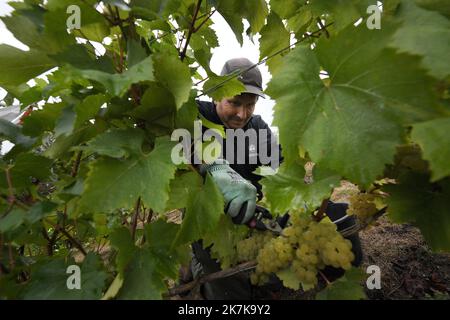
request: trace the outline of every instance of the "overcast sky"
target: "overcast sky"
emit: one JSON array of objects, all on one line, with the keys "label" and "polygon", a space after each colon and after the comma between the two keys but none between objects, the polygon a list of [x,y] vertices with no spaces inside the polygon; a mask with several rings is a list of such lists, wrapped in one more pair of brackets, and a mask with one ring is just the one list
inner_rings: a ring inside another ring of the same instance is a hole
[{"label": "overcast sky", "polygon": [[[244,34],[244,43],[242,48],[236,39],[231,29],[219,13],[215,12],[212,17],[214,24],[212,28],[216,31],[220,46],[212,50],[212,58],[210,64],[211,70],[219,75],[225,61],[232,58],[241,57],[246,57],[256,64],[259,60],[259,56],[258,41],[259,35],[254,38],[255,45]],[[270,126],[272,122],[272,109],[274,105],[274,101],[268,98],[264,99],[260,98],[257,103],[255,113],[260,115]],[[4,24],[0,20],[0,43],[8,44],[19,48],[27,51],[27,47],[17,40],[6,28]],[[263,79],[263,89],[265,89],[271,77],[266,65],[262,63],[259,67],[261,71]],[[6,0],[0,0],[0,16],[6,15],[12,11],[12,8],[8,5]],[[5,96],[6,92],[0,88],[0,100]],[[245,26],[244,30],[249,26],[245,20]]]}]

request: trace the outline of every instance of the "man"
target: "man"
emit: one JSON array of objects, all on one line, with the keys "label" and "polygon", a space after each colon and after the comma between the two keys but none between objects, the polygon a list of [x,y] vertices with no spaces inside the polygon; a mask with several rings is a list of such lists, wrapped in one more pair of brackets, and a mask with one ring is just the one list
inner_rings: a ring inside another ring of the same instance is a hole
[{"label": "man", "polygon": [[[222,125],[225,129],[242,130],[246,132],[252,129],[258,134],[260,129],[265,129],[268,136],[262,137],[258,135],[256,145],[266,144],[268,153],[272,153],[273,139],[269,126],[259,116],[253,114],[259,97],[265,98],[262,87],[262,76],[258,67],[251,68],[254,64],[246,58],[235,58],[227,61],[222,70],[221,75],[227,75],[239,69],[240,71],[247,70],[237,77],[245,85],[246,91],[234,97],[226,97],[219,101],[210,102],[204,101],[197,101],[201,115],[208,120],[216,124]],[[226,147],[226,142],[223,143],[223,153],[222,158],[217,160],[212,163],[199,165],[199,169],[202,174],[210,174],[223,195],[226,207],[225,212],[232,217],[235,223],[246,223],[253,217],[257,198],[262,198],[261,185],[257,182],[262,178],[252,172],[261,164],[257,153],[258,160],[251,165],[249,160],[255,152],[249,141],[245,140],[244,154],[239,154],[237,146],[233,149],[234,156],[229,158],[230,151]],[[207,299],[250,299],[251,288],[248,280],[242,274],[224,279],[216,280],[205,284],[202,289],[203,296]],[[211,258],[208,249],[203,248],[202,242],[198,241],[192,245],[194,255],[191,266],[192,272],[194,277],[215,272],[220,270],[220,264]],[[245,159],[244,163],[239,163],[238,158]]]},{"label": "man", "polygon": [[[253,145],[249,140],[235,140],[234,149],[229,151],[228,145],[224,140],[223,147],[223,158],[230,161],[220,159],[212,164],[200,166],[200,173],[210,172],[224,196],[227,207],[227,213],[236,219],[238,223],[246,223],[254,213],[257,193],[260,200],[262,198],[261,185],[257,182],[262,178],[252,172],[261,164],[271,165],[275,169],[281,160],[279,148],[269,127],[259,115],[253,115],[258,97],[265,98],[262,88],[262,78],[259,68],[255,66],[238,77],[245,87],[246,91],[234,97],[226,97],[219,101],[210,102],[202,101],[197,101],[200,113],[208,120],[216,124],[222,125],[227,129],[242,129],[242,132],[250,132],[255,134],[256,140]],[[220,75],[226,75],[238,70],[246,70],[254,65],[251,61],[245,58],[236,58],[226,62]],[[269,159],[276,160],[271,163],[262,163],[260,157],[262,153],[261,146],[265,149],[264,153]],[[245,142],[244,148],[239,149],[237,143]],[[245,204],[246,211],[240,213],[244,216],[237,216]],[[256,157],[255,161],[250,161],[251,157]],[[231,157],[227,157],[229,153],[234,153]],[[265,130],[265,135],[259,130]],[[233,184],[227,183],[232,181]]]}]

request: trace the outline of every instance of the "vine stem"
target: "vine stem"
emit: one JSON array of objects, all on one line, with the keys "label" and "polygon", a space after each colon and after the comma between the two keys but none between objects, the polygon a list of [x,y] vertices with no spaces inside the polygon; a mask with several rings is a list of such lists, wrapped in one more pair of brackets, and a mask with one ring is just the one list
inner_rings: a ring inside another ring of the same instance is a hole
[{"label": "vine stem", "polygon": [[75,162],[72,169],[71,176],[74,177],[77,175],[81,159],[83,151],[79,151],[76,158]]},{"label": "vine stem", "polygon": [[3,253],[3,244],[4,240],[3,237],[3,233],[0,233],[0,276],[1,276],[3,271],[1,270],[3,270],[1,261],[4,259],[2,259]]},{"label": "vine stem", "polygon": [[131,228],[131,234],[133,241],[135,240],[135,236],[136,232],[137,224],[140,208],[140,197],[138,197],[138,199],[136,203],[134,216],[133,217]]},{"label": "vine stem", "polygon": [[198,13],[199,13],[202,1],[203,0],[198,0],[197,4],[193,17],[185,44],[182,53],[181,52],[180,57],[181,61],[183,61],[186,55],[187,48],[191,37],[194,32],[196,32],[195,26],[195,22],[197,18]]},{"label": "vine stem", "polygon": [[9,243],[8,246],[9,261],[10,269],[13,270],[15,266],[15,261],[13,256],[11,243]]},{"label": "vine stem", "polygon": [[231,268],[206,275],[200,277],[188,283],[169,289],[169,292],[165,295],[168,297],[174,296],[187,291],[191,290],[197,286],[204,284],[204,283],[219,279],[228,277],[244,271],[250,270],[255,268],[258,262],[254,261],[250,261],[238,265],[232,268]]},{"label": "vine stem", "polygon": [[318,272],[322,278],[323,278],[327,285],[327,286],[331,284],[331,283],[327,278],[324,273],[319,270],[318,271]]},{"label": "vine stem", "polygon": [[194,29],[194,33],[198,31],[211,17],[216,11],[214,8],[213,12],[212,10],[207,17],[207,18],[204,19],[197,28]]},{"label": "vine stem", "polygon": [[46,222],[47,223],[55,229],[55,231],[57,230],[67,238],[85,257],[87,254],[87,252],[79,241],[69,234],[66,229],[62,228],[58,225],[55,225],[50,222],[47,219]]},{"label": "vine stem", "polygon": [[318,222],[322,220],[323,219],[325,215],[325,211],[328,205],[329,199],[329,198],[323,200],[319,209],[316,215],[313,216],[314,220]]},{"label": "vine stem", "polygon": [[5,169],[6,178],[8,186],[8,203],[10,204],[10,208],[11,208],[15,201],[15,197],[14,195],[12,182],[9,169],[11,168],[7,167],[9,168]]}]

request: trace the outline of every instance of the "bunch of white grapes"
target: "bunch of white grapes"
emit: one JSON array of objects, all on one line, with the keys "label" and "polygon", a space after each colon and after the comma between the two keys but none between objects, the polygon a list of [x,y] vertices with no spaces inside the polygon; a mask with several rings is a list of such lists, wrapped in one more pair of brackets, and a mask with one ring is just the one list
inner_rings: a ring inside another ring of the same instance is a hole
[{"label": "bunch of white grapes", "polygon": [[377,208],[375,202],[375,197],[373,194],[361,193],[357,193],[359,194],[352,195],[349,199],[350,204],[347,210],[347,214],[352,215],[356,215],[360,220],[365,221],[377,212]]},{"label": "bunch of white grapes", "polygon": [[317,275],[320,269],[324,268],[328,265],[337,268],[350,269],[354,256],[351,250],[351,242],[343,237],[337,230],[335,224],[326,222],[320,223],[315,221],[309,216],[301,216],[296,212],[291,213],[291,225],[283,230],[282,235],[268,241],[260,250],[256,258],[257,262],[257,266],[255,271],[251,276],[251,280],[253,284],[263,284],[268,280],[269,274],[288,269],[295,275],[300,283],[305,286],[313,286],[317,285]]},{"label": "bunch of white grapes", "polygon": [[252,236],[243,240],[239,241],[237,244],[237,249],[238,261],[250,261],[256,259],[257,256],[260,249],[262,249],[266,243],[267,243],[274,237],[272,233],[268,232],[264,232],[255,230],[252,234]]}]

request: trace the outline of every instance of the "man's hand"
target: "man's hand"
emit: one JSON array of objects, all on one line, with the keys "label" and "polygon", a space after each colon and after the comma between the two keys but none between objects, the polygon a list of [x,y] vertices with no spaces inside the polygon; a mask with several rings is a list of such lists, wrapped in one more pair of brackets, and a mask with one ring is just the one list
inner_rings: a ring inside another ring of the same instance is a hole
[{"label": "man's hand", "polygon": [[246,180],[230,167],[228,162],[223,159],[218,159],[211,164],[202,164],[200,167],[200,173],[203,175],[210,173],[213,179],[223,194],[225,201],[225,211],[232,217],[234,222],[244,224],[248,222],[254,215],[255,211],[257,192],[256,187]]}]

